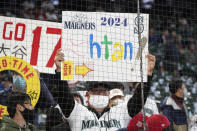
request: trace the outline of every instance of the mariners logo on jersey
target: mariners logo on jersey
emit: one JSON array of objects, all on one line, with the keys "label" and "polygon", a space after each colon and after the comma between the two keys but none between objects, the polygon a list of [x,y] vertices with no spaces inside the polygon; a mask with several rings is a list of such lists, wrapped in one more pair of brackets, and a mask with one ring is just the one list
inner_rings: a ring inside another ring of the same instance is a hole
[{"label": "mariners logo on jersey", "polygon": [[121,126],[120,121],[113,119],[112,119],[108,121],[103,120],[98,122],[97,120],[82,120],[82,130],[87,128],[91,128],[95,126],[98,126],[99,128],[99,124],[101,128],[105,127],[106,128],[116,127],[117,128],[121,128]]}]

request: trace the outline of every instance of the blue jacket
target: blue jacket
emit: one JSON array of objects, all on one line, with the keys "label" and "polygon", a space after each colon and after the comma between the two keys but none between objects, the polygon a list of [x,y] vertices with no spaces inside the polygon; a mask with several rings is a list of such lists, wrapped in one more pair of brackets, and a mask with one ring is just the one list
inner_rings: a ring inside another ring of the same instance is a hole
[{"label": "blue jacket", "polygon": [[0,92],[4,90],[4,86],[0,83]]},{"label": "blue jacket", "polygon": [[0,95],[0,104],[5,106],[7,103],[7,97],[12,91],[12,86],[8,87],[10,88],[3,88],[5,89],[1,90]]},{"label": "blue jacket", "polygon": [[37,108],[45,109],[50,107],[56,105],[56,103],[53,97],[46,84],[45,85],[45,80],[44,82],[43,78],[40,78],[40,82],[41,90],[39,99],[37,104],[36,107]]},{"label": "blue jacket", "polygon": [[187,110],[185,104],[184,106],[185,110],[181,109],[175,102],[171,97],[168,97],[166,98],[162,101],[160,106],[162,114],[166,116],[170,122],[172,126],[173,122],[177,125],[187,125]]}]

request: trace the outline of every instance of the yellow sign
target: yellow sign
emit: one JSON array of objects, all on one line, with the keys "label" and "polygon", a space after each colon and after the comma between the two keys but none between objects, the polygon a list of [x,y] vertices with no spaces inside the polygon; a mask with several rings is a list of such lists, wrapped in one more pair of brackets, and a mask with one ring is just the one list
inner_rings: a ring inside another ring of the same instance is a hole
[{"label": "yellow sign", "polygon": [[[35,106],[39,98],[40,94],[40,81],[36,71],[34,69],[30,64],[23,60],[19,58],[11,56],[3,56],[5,57],[0,57],[0,72],[6,70],[12,70],[17,72],[25,79],[27,86],[27,88],[26,93],[30,96],[32,105]],[[1,114],[3,114],[8,111],[6,110],[8,109],[4,108],[5,106],[0,105],[0,110],[3,110],[3,113],[0,113]],[[1,115],[0,118],[1,120]]]},{"label": "yellow sign", "polygon": [[3,115],[8,115],[7,108],[6,106],[0,105],[0,119],[1,119]]},{"label": "yellow sign", "polygon": [[62,79],[64,79],[65,81],[65,79],[69,80],[73,80],[73,61],[63,61],[62,64],[63,65],[62,68]]},{"label": "yellow sign", "polygon": [[82,65],[78,65],[76,66],[76,70],[75,74],[78,75],[82,75],[83,77],[89,72],[94,70],[88,68],[85,64]]}]

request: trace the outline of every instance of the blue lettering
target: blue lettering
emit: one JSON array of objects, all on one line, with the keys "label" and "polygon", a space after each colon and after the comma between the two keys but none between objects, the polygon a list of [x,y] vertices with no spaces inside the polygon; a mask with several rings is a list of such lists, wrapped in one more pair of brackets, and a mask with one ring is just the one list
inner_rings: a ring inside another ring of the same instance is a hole
[{"label": "blue lettering", "polygon": [[133,46],[131,42],[126,43],[125,41],[124,45],[125,49],[124,54],[124,61],[127,57],[127,46],[129,46],[130,50],[130,59],[131,61],[132,57]]},{"label": "blue lettering", "polygon": [[97,55],[99,59],[101,56],[101,48],[99,44],[95,42],[93,44],[93,34],[90,34],[90,54],[92,59],[93,57],[93,47],[96,46],[97,50]]}]

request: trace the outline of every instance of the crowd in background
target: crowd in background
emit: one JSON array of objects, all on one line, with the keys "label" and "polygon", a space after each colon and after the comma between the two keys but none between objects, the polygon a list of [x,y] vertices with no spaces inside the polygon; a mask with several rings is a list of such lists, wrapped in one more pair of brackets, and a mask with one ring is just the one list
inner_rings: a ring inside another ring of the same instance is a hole
[{"label": "crowd in background", "polygon": [[[173,77],[177,77],[181,79],[186,85],[187,93],[185,99],[188,111],[190,116],[197,113],[197,62],[197,20],[195,17],[197,14],[197,9],[194,8],[197,3],[195,0],[189,0],[184,2],[180,0],[142,0],[141,3],[142,7],[141,9],[142,13],[150,13],[149,40],[149,51],[156,56],[157,59],[150,94],[150,98],[155,100],[159,102],[165,97],[169,95],[169,83]],[[61,22],[61,11],[65,10],[78,11],[101,11],[110,12],[137,13],[137,0],[105,0],[104,2],[101,0],[33,0],[0,0],[0,15],[5,16],[24,18],[48,21]],[[45,80],[46,84],[50,90],[54,90],[50,83],[51,76],[47,74],[41,74]],[[83,85],[86,83],[77,84],[77,86],[72,90],[84,90]],[[127,88],[130,86],[125,86],[125,94],[129,94],[130,92]]]}]

